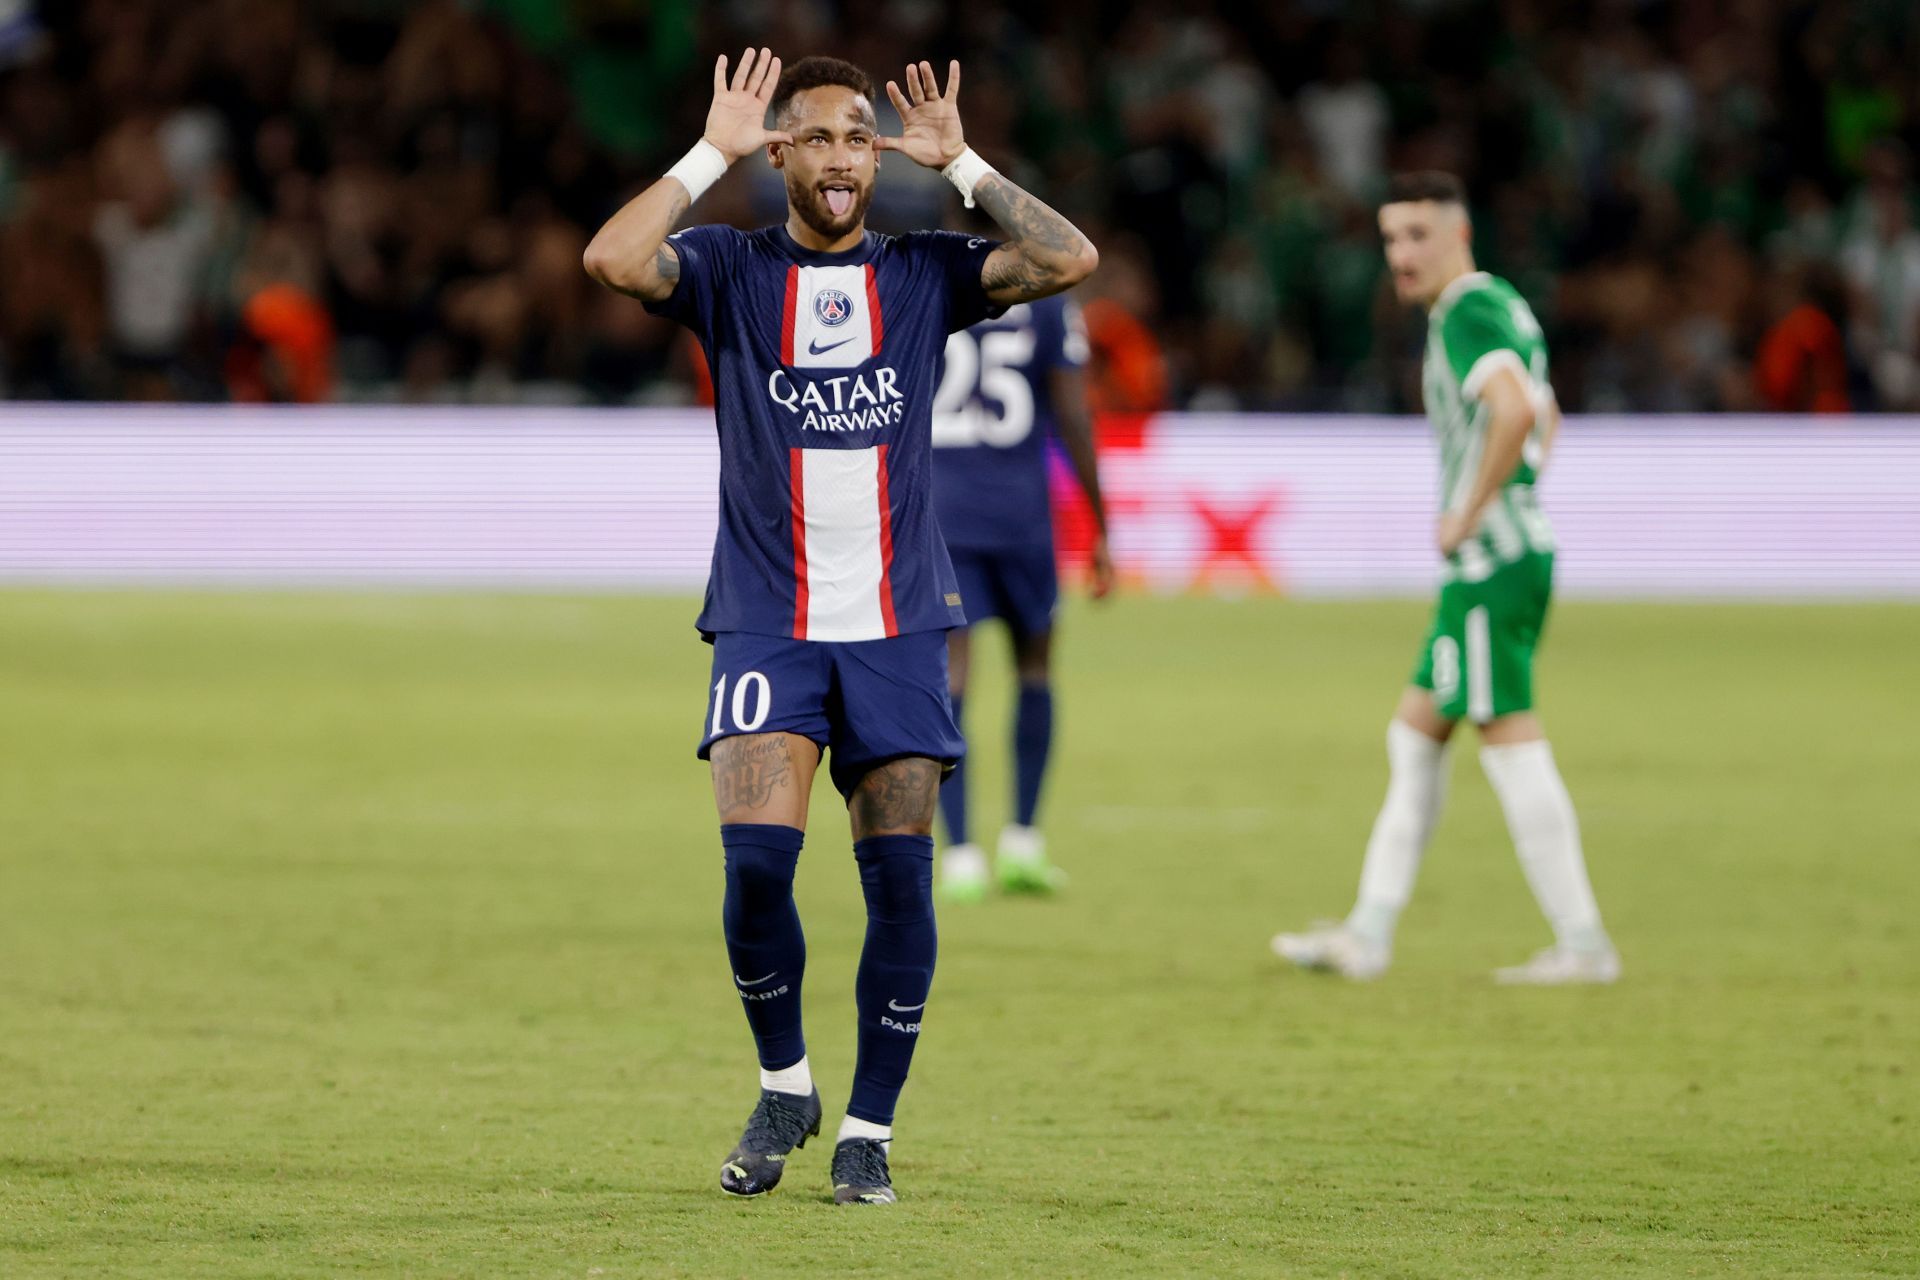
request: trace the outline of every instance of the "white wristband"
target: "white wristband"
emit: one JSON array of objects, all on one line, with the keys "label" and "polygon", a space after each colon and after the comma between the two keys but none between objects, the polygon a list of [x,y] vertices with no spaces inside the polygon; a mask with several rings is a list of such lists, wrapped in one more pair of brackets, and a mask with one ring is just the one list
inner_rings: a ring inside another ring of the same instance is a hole
[{"label": "white wristband", "polygon": [[666,176],[679,180],[689,193],[690,202],[695,201],[728,170],[730,162],[720,150],[702,138],[673,166],[668,170]]},{"label": "white wristband", "polygon": [[966,208],[974,208],[973,190],[976,183],[997,171],[969,146],[940,172],[960,191]]}]

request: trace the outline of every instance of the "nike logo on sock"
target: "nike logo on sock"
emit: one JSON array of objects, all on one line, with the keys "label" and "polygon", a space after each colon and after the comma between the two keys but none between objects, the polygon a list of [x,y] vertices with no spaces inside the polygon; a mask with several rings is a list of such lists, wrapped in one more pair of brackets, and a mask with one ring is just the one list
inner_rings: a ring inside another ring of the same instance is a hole
[{"label": "nike logo on sock", "polygon": [[738,985],[744,988],[756,986],[766,982],[777,976],[778,970],[775,970],[759,979],[749,981],[740,979],[736,973],[734,979]]},{"label": "nike logo on sock", "polygon": [[852,341],[851,337],[822,347],[816,340],[810,341],[808,349],[811,355],[817,356],[835,349]]},{"label": "nike logo on sock", "polygon": [[924,1009],[926,1001],[923,1001],[919,1004],[912,1006],[901,1006],[891,999],[888,1002],[888,1007],[895,1012],[912,1012]]}]

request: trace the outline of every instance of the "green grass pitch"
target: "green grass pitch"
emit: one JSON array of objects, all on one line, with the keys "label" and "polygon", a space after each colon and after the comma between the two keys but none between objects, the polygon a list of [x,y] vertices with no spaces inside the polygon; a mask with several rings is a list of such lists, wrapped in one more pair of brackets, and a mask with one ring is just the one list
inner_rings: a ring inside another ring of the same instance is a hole
[{"label": "green grass pitch", "polygon": [[[1047,821],[1069,895],[942,911],[941,964],[896,1142],[897,1208],[837,1210],[827,1202],[828,1142],[808,1145],[773,1198],[738,1204],[717,1192],[716,1170],[754,1098],[753,1058],[719,938],[719,854],[696,740],[708,673],[684,600],[13,592],[0,596],[0,1276],[1819,1276],[1920,1274],[1920,608],[1564,605],[1545,652],[1541,696],[1628,976],[1613,990],[1505,991],[1486,977],[1546,941],[1471,750],[1456,752],[1453,796],[1386,980],[1359,988],[1282,971],[1265,948],[1270,932],[1345,910],[1383,778],[1382,730],[1425,620],[1420,605],[1136,600],[1070,609],[1062,637],[1061,735]],[[798,890],[809,936],[808,1027],[833,1133],[852,1067],[851,983],[863,919],[843,816],[823,778]],[[1005,805],[1003,644],[986,634],[975,696],[980,830],[991,834]]]}]

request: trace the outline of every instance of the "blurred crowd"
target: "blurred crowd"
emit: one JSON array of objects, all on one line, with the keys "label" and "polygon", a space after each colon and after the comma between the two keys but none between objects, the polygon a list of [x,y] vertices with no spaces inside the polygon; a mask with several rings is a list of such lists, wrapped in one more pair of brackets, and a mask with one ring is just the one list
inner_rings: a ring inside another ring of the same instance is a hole
[{"label": "blurred crowd", "polygon": [[[1575,411],[1920,410],[1920,7],[1907,0],[1453,0],[1016,4],[1003,0],[722,0],[0,0],[0,390],[12,398],[673,402],[700,396],[705,370],[683,334],[585,280],[579,256],[594,227],[698,137],[714,52],[751,44],[849,57],[885,82],[911,57],[963,59],[968,141],[1093,233],[1104,263],[1085,293],[1101,407],[1387,411],[1417,408],[1422,322],[1392,302],[1371,209],[1393,169],[1450,168],[1469,183],[1481,264],[1514,280],[1547,326],[1561,400]],[[897,158],[887,161],[872,217],[885,230],[951,219],[949,188]],[[754,225],[780,216],[778,177],[748,162],[703,201],[698,217]]]}]

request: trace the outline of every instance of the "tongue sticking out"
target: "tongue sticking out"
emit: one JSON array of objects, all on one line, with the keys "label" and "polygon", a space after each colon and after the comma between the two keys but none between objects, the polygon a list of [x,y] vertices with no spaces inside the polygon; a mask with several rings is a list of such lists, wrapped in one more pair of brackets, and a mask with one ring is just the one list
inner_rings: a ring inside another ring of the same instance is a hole
[{"label": "tongue sticking out", "polygon": [[850,210],[853,202],[853,192],[839,188],[827,188],[823,193],[831,214],[836,218],[843,216]]}]

